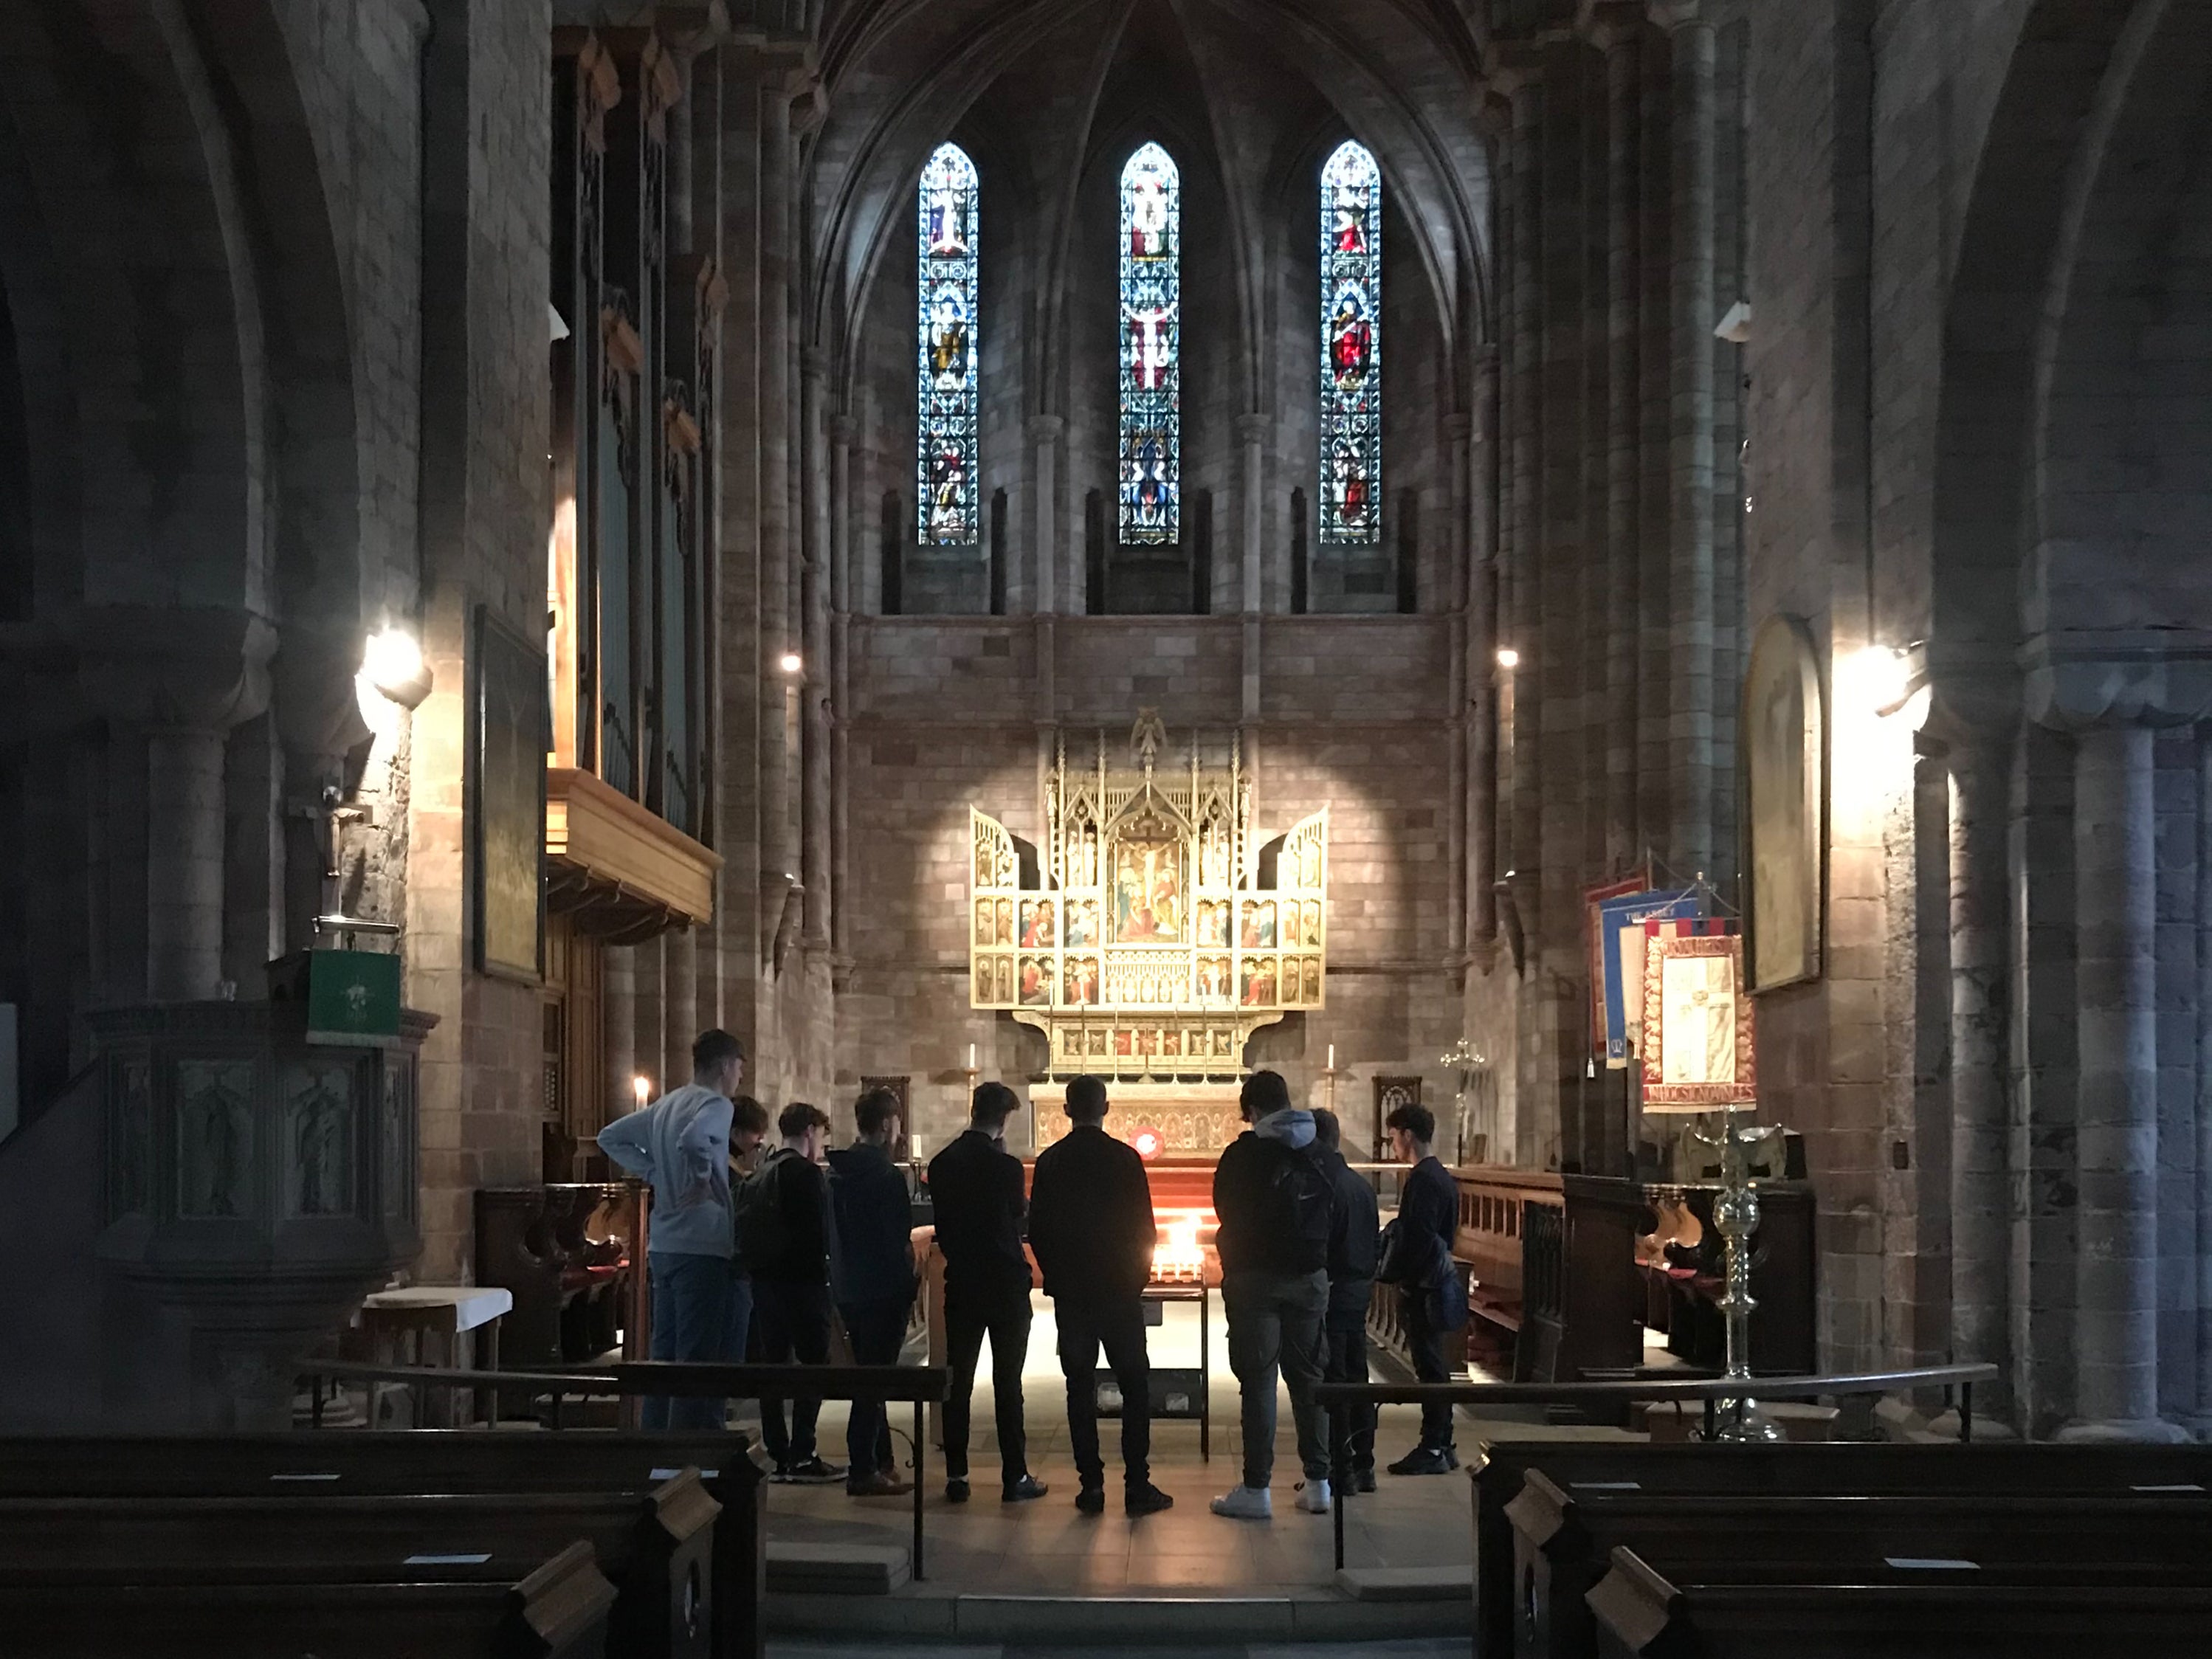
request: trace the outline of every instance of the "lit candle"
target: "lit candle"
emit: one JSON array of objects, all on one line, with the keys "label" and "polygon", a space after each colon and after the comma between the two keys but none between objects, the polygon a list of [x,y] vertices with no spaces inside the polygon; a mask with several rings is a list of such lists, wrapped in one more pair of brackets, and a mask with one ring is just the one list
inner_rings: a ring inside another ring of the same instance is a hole
[{"label": "lit candle", "polygon": [[970,1042],[968,1063],[968,1069],[972,1072],[978,1070],[977,1057],[977,1044]]},{"label": "lit candle", "polygon": [[650,1081],[646,1076],[640,1074],[634,1077],[633,1085],[636,1107],[641,1109],[649,1103],[651,1090]]},{"label": "lit candle", "polygon": [[1328,1046],[1327,1067],[1328,1071],[1334,1072],[1336,1067],[1336,1051],[1333,1043]]}]

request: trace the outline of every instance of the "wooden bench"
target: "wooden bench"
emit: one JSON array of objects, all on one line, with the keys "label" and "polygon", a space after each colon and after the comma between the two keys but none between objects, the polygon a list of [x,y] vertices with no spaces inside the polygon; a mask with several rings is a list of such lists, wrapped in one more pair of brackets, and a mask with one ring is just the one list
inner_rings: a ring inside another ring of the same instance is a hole
[{"label": "wooden bench", "polygon": [[1900,1569],[1883,1564],[1858,1571],[1850,1583],[1808,1583],[1763,1576],[1714,1583],[1663,1575],[1628,1548],[1616,1548],[1606,1576],[1587,1597],[1597,1632],[1596,1652],[1611,1659],[1975,1659],[2058,1650],[2072,1659],[2202,1659],[2212,1623],[2212,1568],[2193,1566],[2179,1571],[2086,1565],[2056,1574],[2048,1568]]},{"label": "wooden bench", "polygon": [[1484,1443],[1471,1474],[1474,1494],[1478,1653],[1498,1656],[1511,1650],[1513,1641],[1514,1528],[1505,1512],[1531,1468],[1542,1469],[1558,1486],[1573,1494],[1585,1483],[1630,1483],[1646,1492],[1687,1493],[2004,1493],[2013,1492],[2123,1495],[2147,1487],[2197,1485],[2212,1492],[2212,1448],[2139,1446],[1901,1444],[1657,1445],[1557,1442],[1498,1442]]},{"label": "wooden bench", "polygon": [[38,1437],[0,1441],[0,1498],[64,1497],[446,1495],[587,1492],[643,1496],[688,1467],[698,1469],[708,1495],[720,1506],[713,1530],[712,1650],[722,1659],[761,1659],[764,1648],[766,1483],[739,1433],[623,1434],[576,1429],[558,1433],[423,1431],[397,1433],[343,1431],[203,1437]]},{"label": "wooden bench", "polygon": [[1606,1575],[1613,1549],[1625,1546],[1662,1574],[1719,1583],[1744,1571],[1806,1583],[1850,1583],[1881,1562],[1962,1560],[2057,1574],[2070,1565],[2150,1567],[2180,1575],[2212,1559],[2212,1497],[2203,1492],[2057,1496],[2047,1493],[1787,1496],[1601,1491],[1584,1482],[1571,1496],[1540,1470],[1531,1470],[1507,1511],[1516,1533],[1513,1591],[1516,1659],[1567,1659],[1595,1653],[1595,1626],[1588,1595]]},{"label": "wooden bench", "polygon": [[588,1544],[618,1595],[609,1625],[610,1651],[637,1659],[709,1659],[714,1504],[689,1470],[647,1493],[511,1493],[434,1496],[19,1498],[0,1499],[0,1594],[63,1582],[87,1589],[289,1582],[389,1583],[411,1579],[512,1581],[578,1540]]},{"label": "wooden bench", "polygon": [[0,1622],[9,1653],[58,1659],[295,1659],[309,1653],[325,1659],[605,1659],[616,1589],[595,1566],[590,1546],[580,1540],[511,1580],[411,1579],[391,1583],[297,1582],[109,1585],[91,1595],[81,1585],[60,1583],[13,1586],[0,1591]]}]

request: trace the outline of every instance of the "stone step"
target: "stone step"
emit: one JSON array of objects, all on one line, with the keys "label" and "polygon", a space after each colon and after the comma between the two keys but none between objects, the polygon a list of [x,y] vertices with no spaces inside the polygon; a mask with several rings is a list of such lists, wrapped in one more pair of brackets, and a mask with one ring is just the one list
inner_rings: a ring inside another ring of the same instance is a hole
[{"label": "stone step", "polygon": [[884,1596],[906,1585],[911,1579],[909,1553],[905,1547],[844,1544],[769,1542],[767,1547],[767,1585],[771,1595],[841,1597],[857,1595]]},{"label": "stone step", "polygon": [[1472,1567],[1364,1567],[1340,1569],[1334,1577],[1337,1588],[1353,1600],[1364,1602],[1446,1601],[1470,1603],[1473,1594]]},{"label": "stone step", "polygon": [[768,1624],[772,1636],[817,1638],[892,1638],[902,1643],[1018,1644],[1026,1649],[1089,1649],[1134,1643],[1176,1649],[1195,1644],[1356,1643],[1451,1638],[1462,1652],[1473,1631],[1472,1592],[1463,1578],[1449,1598],[1357,1600],[1338,1589],[1314,1589],[1283,1595],[1212,1597],[1127,1591],[1094,1596],[938,1594],[934,1583],[912,1583],[894,1595],[774,1594],[769,1601]]}]

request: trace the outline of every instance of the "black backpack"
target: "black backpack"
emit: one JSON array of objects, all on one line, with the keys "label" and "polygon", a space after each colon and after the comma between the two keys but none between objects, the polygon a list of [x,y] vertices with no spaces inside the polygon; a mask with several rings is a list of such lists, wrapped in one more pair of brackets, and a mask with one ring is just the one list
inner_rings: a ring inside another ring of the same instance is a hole
[{"label": "black backpack", "polygon": [[779,1148],[763,1161],[762,1165],[740,1182],[732,1193],[734,1246],[737,1262],[748,1269],[776,1262],[785,1249],[787,1232],[779,1178],[781,1165],[799,1155],[787,1148]]},{"label": "black backpack", "polygon": [[1296,1149],[1270,1137],[1257,1137],[1261,1146],[1270,1151],[1272,1160],[1265,1178],[1264,1226],[1268,1235],[1283,1240],[1286,1271],[1303,1273],[1327,1269],[1333,1229],[1334,1194],[1331,1173],[1315,1149]]}]

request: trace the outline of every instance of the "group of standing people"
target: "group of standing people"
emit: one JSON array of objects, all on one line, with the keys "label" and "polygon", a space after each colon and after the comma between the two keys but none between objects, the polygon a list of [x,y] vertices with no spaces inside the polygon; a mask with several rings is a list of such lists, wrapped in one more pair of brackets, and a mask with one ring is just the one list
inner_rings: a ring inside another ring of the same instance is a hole
[{"label": "group of standing people", "polygon": [[[694,1044],[694,1080],[607,1127],[599,1142],[612,1160],[655,1188],[649,1253],[654,1359],[827,1363],[835,1310],[859,1365],[898,1363],[918,1283],[907,1181],[892,1156],[902,1127],[897,1096],[874,1089],[855,1103],[854,1144],[830,1152],[828,1115],[804,1102],[783,1108],[768,1153],[766,1109],[741,1093],[745,1056],[737,1038],[715,1030]],[[1119,1391],[1124,1510],[1136,1517],[1173,1504],[1150,1478],[1152,1390],[1144,1302],[1157,1239],[1149,1182],[1139,1155],[1106,1131],[1107,1085],[1087,1075],[1068,1085],[1069,1133],[1037,1156],[1032,1177],[1003,1142],[1018,1097],[998,1081],[975,1090],[967,1128],[936,1155],[926,1176],[945,1272],[944,1318],[951,1388],[942,1413],[948,1502],[969,1499],[970,1398],[983,1346],[990,1346],[1002,1500],[1018,1504],[1048,1494],[1028,1465],[1022,1379],[1032,1323],[1032,1255],[1054,1307],[1080,1511],[1097,1515],[1107,1507],[1097,1384],[1101,1352]],[[1331,1461],[1313,1390],[1319,1382],[1368,1380],[1367,1312],[1376,1281],[1398,1285],[1416,1372],[1422,1381],[1446,1381],[1442,1339],[1466,1318],[1449,1250],[1456,1223],[1455,1183],[1431,1151],[1435,1120],[1420,1106],[1400,1107],[1388,1120],[1395,1152],[1409,1164],[1396,1219],[1382,1231],[1373,1188],[1345,1161],[1334,1115],[1295,1108],[1280,1074],[1260,1070],[1242,1086],[1245,1131],[1223,1152],[1212,1179],[1231,1364],[1241,1391],[1242,1482],[1212,1503],[1217,1515],[1269,1519],[1279,1379],[1287,1387],[1302,1473],[1296,1506],[1317,1514],[1330,1508]],[[881,1402],[854,1402],[845,1468],[825,1462],[816,1446],[817,1399],[763,1402],[763,1443],[779,1480],[844,1483],[855,1497],[904,1495]],[[1389,1472],[1442,1474],[1456,1467],[1449,1407],[1425,1407],[1420,1443]],[[649,1399],[647,1428],[720,1427],[722,1401]],[[1371,1410],[1346,1424],[1346,1467],[1356,1490],[1373,1490],[1375,1422]]]}]

